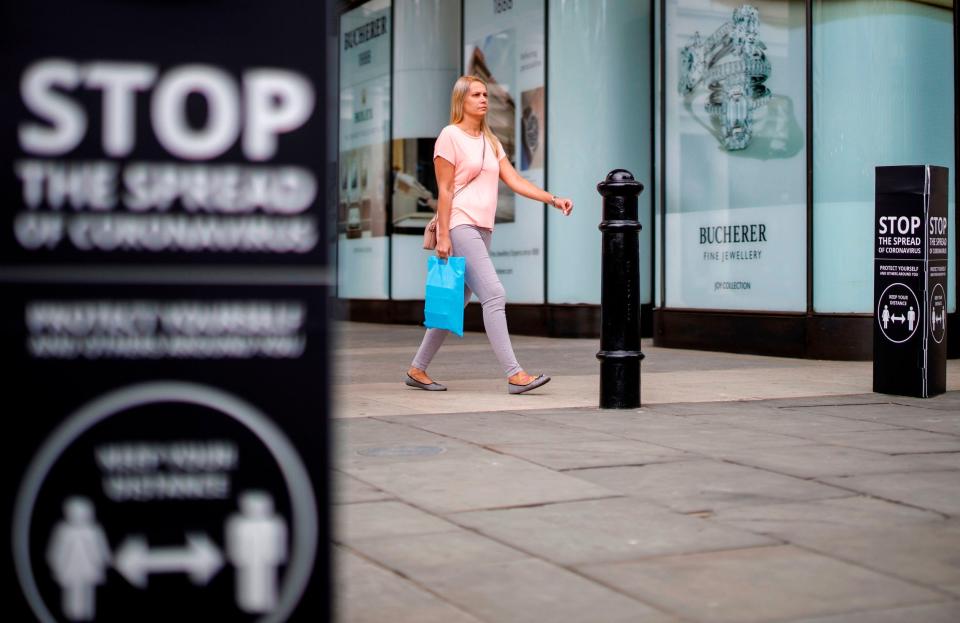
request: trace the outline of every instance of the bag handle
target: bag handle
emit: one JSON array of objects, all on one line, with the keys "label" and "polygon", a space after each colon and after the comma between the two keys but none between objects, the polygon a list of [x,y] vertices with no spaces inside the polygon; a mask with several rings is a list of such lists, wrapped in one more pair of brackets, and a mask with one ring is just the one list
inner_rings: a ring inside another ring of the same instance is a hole
[{"label": "bag handle", "polygon": [[[437,237],[436,232],[438,225],[438,213],[435,212],[433,216],[427,224],[424,230],[424,237],[423,248],[429,250],[435,249],[437,245]],[[483,170],[483,166],[485,159],[485,153],[487,138],[482,132],[483,142],[483,148],[481,160],[481,166],[477,174],[454,194],[454,198],[475,180]]]},{"label": "bag handle", "polygon": [[485,135],[481,130],[481,135],[483,139],[483,149],[481,159],[481,164],[480,168],[475,176],[471,179],[462,187],[454,193],[453,199],[454,198],[469,186],[472,182],[478,178],[483,169],[483,166],[485,162],[485,151],[487,140]]}]

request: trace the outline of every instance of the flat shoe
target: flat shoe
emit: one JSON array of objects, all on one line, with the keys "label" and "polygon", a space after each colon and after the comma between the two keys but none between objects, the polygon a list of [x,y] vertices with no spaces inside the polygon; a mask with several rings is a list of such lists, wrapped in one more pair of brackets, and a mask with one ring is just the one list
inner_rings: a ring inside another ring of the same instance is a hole
[{"label": "flat shoe", "polygon": [[551,380],[549,376],[541,374],[526,385],[520,385],[508,382],[508,392],[511,394],[521,394],[539,387],[543,386]]},{"label": "flat shoe", "polygon": [[446,391],[447,387],[441,384],[434,382],[426,384],[416,380],[408,374],[405,380],[405,384],[411,387],[422,389],[428,391]]}]

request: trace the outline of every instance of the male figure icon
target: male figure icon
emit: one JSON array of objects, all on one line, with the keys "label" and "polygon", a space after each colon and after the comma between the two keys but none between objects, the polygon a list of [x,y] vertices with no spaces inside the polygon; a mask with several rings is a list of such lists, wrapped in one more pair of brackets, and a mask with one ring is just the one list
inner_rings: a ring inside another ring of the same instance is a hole
[{"label": "male figure icon", "polygon": [[288,554],[287,537],[287,528],[283,518],[274,513],[272,497],[264,491],[249,491],[240,496],[240,512],[231,515],[226,524],[226,550],[228,558],[235,568],[236,581],[235,590],[237,606],[248,613],[267,613],[276,606],[278,597],[278,567],[286,562]]},{"label": "male figure icon", "polygon": [[67,499],[63,505],[65,520],[58,523],[53,530],[47,550],[47,561],[53,573],[54,579],[62,588],[62,607],[64,616],[71,621],[92,621],[95,615],[95,587],[105,582],[107,568],[110,564],[112,557],[108,542],[102,528],[94,519],[94,507],[90,500],[84,497],[75,496]]}]

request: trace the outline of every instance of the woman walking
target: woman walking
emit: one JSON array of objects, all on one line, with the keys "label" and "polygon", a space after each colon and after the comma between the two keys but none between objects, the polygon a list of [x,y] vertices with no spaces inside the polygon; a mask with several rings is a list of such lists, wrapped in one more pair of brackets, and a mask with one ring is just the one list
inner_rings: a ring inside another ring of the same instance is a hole
[{"label": "woman walking", "polygon": [[[502,180],[513,191],[536,201],[548,203],[568,216],[573,208],[572,200],[553,196],[520,176],[510,163],[501,144],[486,123],[488,96],[486,83],[476,76],[462,76],[455,83],[451,97],[451,123],[442,130],[435,144],[434,163],[439,192],[436,254],[442,259],[455,255],[465,257],[466,263],[464,302],[468,302],[473,292],[481,302],[485,331],[508,380],[508,391],[512,394],[523,393],[544,385],[551,379],[546,375],[532,376],[521,368],[512,349],[505,316],[505,293],[488,253],[493,232],[498,192],[498,180]],[[428,329],[407,373],[406,385],[430,391],[444,391],[446,387],[433,381],[425,371],[449,332],[444,329]]]}]

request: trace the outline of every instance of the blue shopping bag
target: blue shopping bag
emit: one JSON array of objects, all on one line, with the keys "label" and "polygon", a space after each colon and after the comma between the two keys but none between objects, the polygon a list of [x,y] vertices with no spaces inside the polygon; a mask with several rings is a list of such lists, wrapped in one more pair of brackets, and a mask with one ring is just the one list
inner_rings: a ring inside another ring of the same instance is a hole
[{"label": "blue shopping bag", "polygon": [[425,305],[425,326],[431,328],[445,329],[461,337],[463,336],[463,328],[465,257],[453,257],[443,260],[435,256],[429,256],[427,264],[427,271]]}]

